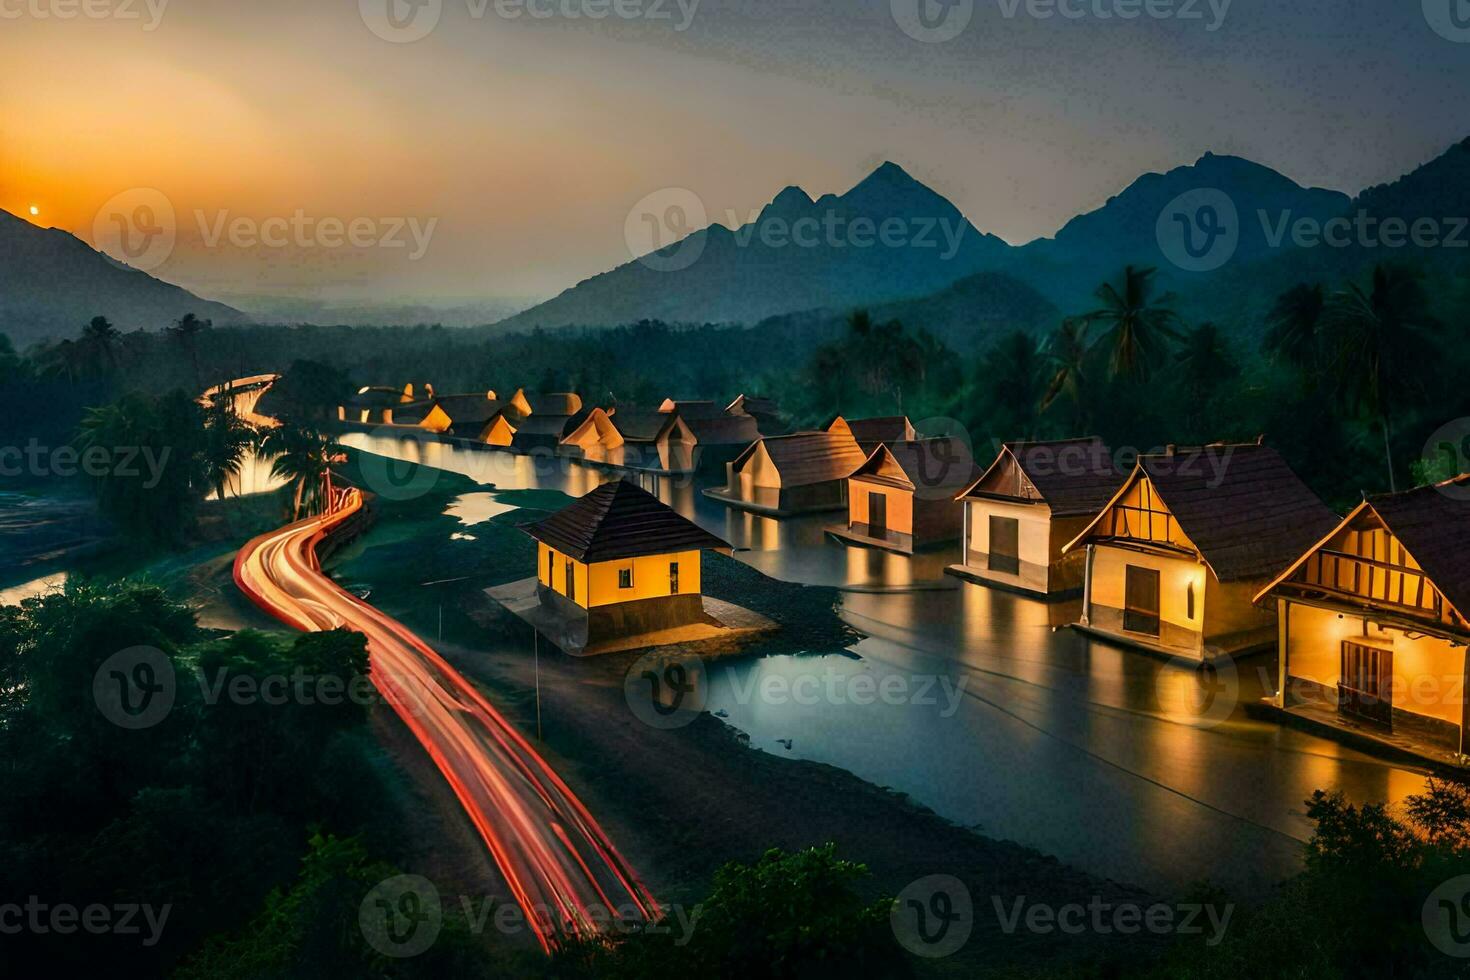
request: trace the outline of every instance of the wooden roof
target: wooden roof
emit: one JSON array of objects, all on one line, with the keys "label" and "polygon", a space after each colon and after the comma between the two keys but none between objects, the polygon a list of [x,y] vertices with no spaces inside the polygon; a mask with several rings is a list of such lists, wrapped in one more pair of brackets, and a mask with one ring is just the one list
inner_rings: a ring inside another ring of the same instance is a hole
[{"label": "wooden roof", "polygon": [[694,418],[712,418],[724,414],[714,401],[684,401],[672,399],[666,399],[659,408],[660,413],[676,413],[682,415],[686,420]]},{"label": "wooden roof", "polygon": [[[1107,446],[1097,437],[1043,442],[1012,442],[1004,444],[996,459],[961,496],[976,499],[1040,500],[1047,503],[1054,517],[1072,517],[1097,514],[1113,497],[1128,476],[1119,470]],[[1003,487],[1001,478],[1008,465],[1015,465],[1029,486]]]},{"label": "wooden roof", "polygon": [[756,419],[749,415],[718,415],[711,417],[687,416],[681,411],[676,413],[684,422],[700,445],[749,445],[761,437]]},{"label": "wooden roof", "polygon": [[532,537],[581,562],[592,563],[704,549],[730,549],[728,543],[685,518],[636,485],[625,480],[618,480],[603,485],[545,520],[524,528]]},{"label": "wooden roof", "polygon": [[934,492],[946,500],[953,500],[956,491],[970,484],[975,479],[976,469],[968,443],[958,437],[939,438],[888,443],[878,446],[858,470],[852,474],[852,478],[893,485],[912,491]]},{"label": "wooden roof", "polygon": [[611,416],[611,421],[625,441],[636,442],[654,442],[669,420],[669,415],[664,413],[620,409]]},{"label": "wooden roof", "polygon": [[1343,530],[1348,529],[1367,513],[1372,513],[1403,547],[1431,582],[1463,619],[1470,618],[1470,474],[1463,474],[1451,480],[1398,493],[1368,497],[1310,547],[1299,554],[1290,566],[1257,596],[1258,601],[1295,573],[1306,560]]},{"label": "wooden roof", "polygon": [[1108,511],[1139,480],[1146,479],[1220,582],[1275,576],[1338,524],[1338,517],[1301,481],[1275,450],[1260,444],[1216,445],[1140,456],[1134,470],[1095,520],[1063,550],[1072,550],[1090,537]]},{"label": "wooden roof", "polygon": [[754,443],[739,456],[732,465],[738,472],[762,446],[779,472],[783,487],[794,487],[846,479],[866,460],[867,455],[853,438],[845,432],[802,432],[782,436],[768,437]]},{"label": "wooden roof", "polygon": [[728,413],[733,414],[769,415],[773,416],[779,414],[778,407],[773,399],[741,394],[724,410]]},{"label": "wooden roof", "polygon": [[870,452],[878,443],[908,441],[916,438],[915,430],[910,420],[905,416],[878,417],[862,419],[848,419],[842,416],[837,416],[823,428],[829,432],[835,430],[840,431],[845,427],[856,441],[865,447],[865,452]]},{"label": "wooden roof", "polygon": [[472,394],[438,396],[433,401],[433,405],[439,407],[454,424],[469,423],[479,423],[481,426],[508,407],[506,402],[488,399],[484,393]]}]

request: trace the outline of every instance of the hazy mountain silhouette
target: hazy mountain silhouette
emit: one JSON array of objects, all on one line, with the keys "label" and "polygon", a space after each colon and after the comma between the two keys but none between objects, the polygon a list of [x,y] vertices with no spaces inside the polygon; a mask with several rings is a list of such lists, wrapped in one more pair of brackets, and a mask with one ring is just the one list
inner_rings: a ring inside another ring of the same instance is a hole
[{"label": "hazy mountain silhouette", "polygon": [[19,346],[48,337],[73,336],[94,316],[104,315],[122,330],[165,327],[190,312],[219,324],[242,321],[245,315],[226,305],[202,299],[188,291],[120,263],[67,232],[55,228],[44,229],[0,209],[0,333],[5,333]]},{"label": "hazy mountain silhouette", "polygon": [[[976,230],[952,204],[892,163],[885,163],[844,195],[826,195],[814,201],[801,188],[787,187],[751,221],[725,218],[733,228],[718,222],[659,252],[583,282],[556,297],[501,323],[507,328],[603,325],[656,318],[667,322],[756,322],[774,315],[819,308],[840,309],[931,293],[995,264],[1010,248],[1003,240]],[[679,256],[697,253],[699,257],[683,268],[669,269]],[[880,232],[888,227],[886,243]]]}]

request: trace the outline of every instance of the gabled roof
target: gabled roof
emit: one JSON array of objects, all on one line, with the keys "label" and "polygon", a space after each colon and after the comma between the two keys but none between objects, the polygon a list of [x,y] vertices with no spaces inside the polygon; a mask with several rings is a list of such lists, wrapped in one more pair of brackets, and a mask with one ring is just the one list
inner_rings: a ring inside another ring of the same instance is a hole
[{"label": "gabled roof", "polygon": [[889,443],[878,446],[861,466],[852,474],[852,478],[892,485],[912,491],[934,492],[943,499],[952,500],[956,491],[972,482],[977,471],[968,444],[960,438],[946,437]]},{"label": "gabled roof", "polygon": [[1256,596],[1257,602],[1293,575],[1316,551],[1368,513],[1375,514],[1386,530],[1399,542],[1445,599],[1463,619],[1470,619],[1470,474],[1464,474],[1451,480],[1398,493],[1368,497],[1318,540],[1298,555],[1291,565]]},{"label": "gabled roof", "polygon": [[744,413],[754,415],[763,415],[774,416],[779,414],[778,406],[773,399],[741,394],[726,407],[725,412],[729,414],[737,414]]},{"label": "gabled roof", "polygon": [[1013,442],[1004,444],[995,461],[960,495],[966,498],[1028,500],[1034,499],[1024,487],[979,489],[995,479],[1006,465],[1013,463],[1036,493],[1036,497],[1048,505],[1054,517],[1072,517],[1096,514],[1111,500],[1127,477],[1119,470],[1107,446],[1097,437],[1045,442]]},{"label": "gabled roof", "polygon": [[363,408],[386,407],[395,406],[403,402],[402,394],[397,389],[373,386],[369,386],[361,389],[344,403],[346,406]]},{"label": "gabled roof", "polygon": [[1275,576],[1339,523],[1337,516],[1302,482],[1274,449],[1258,444],[1241,445],[1215,445],[1140,456],[1132,473],[1088,527],[1063,549],[1069,552],[1089,538],[1107,513],[1135,483],[1145,478],[1220,582]]},{"label": "gabled roof", "polygon": [[507,408],[507,403],[487,398],[484,393],[437,396],[432,403],[441,409],[454,424],[475,423],[482,425]]},{"label": "gabled roof", "polygon": [[590,416],[590,410],[571,415],[538,413],[523,418],[515,423],[515,438],[518,444],[539,437],[552,439],[559,443],[563,438],[581,425]]},{"label": "gabled roof", "polygon": [[664,413],[619,409],[610,419],[624,440],[638,442],[651,442],[655,440],[669,420],[669,416]]},{"label": "gabled roof", "polygon": [[702,549],[730,549],[728,543],[685,518],[634,484],[622,479],[601,486],[545,520],[524,528],[530,536],[581,562],[592,563]]},{"label": "gabled roof", "polygon": [[829,431],[845,427],[850,431],[853,438],[869,450],[879,443],[915,440],[916,435],[912,422],[905,416],[878,417],[863,419],[847,419],[842,416],[837,416],[823,428]]},{"label": "gabled roof", "polygon": [[685,423],[698,443],[704,445],[748,445],[761,437],[756,419],[749,415],[718,415],[711,417],[689,417],[680,412],[676,413]]},{"label": "gabled roof", "polygon": [[737,457],[732,466],[737,471],[743,468],[749,459],[763,447],[781,476],[782,485],[789,488],[846,479],[866,460],[867,455],[852,437],[842,432],[802,432],[783,436],[767,437],[754,443]]},{"label": "gabled roof", "polygon": [[430,399],[421,401],[405,402],[392,407],[395,423],[406,423],[415,424],[423,420],[432,410],[434,403]]}]

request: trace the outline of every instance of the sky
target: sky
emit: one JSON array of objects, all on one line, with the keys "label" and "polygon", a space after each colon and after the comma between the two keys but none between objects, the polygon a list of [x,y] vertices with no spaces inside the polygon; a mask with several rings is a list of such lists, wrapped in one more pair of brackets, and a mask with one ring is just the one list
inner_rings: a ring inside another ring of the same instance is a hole
[{"label": "sky", "polygon": [[1053,233],[1074,214],[1098,207],[1142,173],[1191,163],[1207,150],[1252,158],[1302,183],[1352,192],[1400,176],[1470,134],[1470,31],[1449,15],[1459,0],[474,0],[0,0],[0,208],[106,247],[117,213],[169,222],[171,244],[134,264],[210,297],[299,296],[330,302],[515,303],[542,298],[630,259],[628,217],[642,199],[673,187],[695,194],[710,220],[747,217],[792,183],[815,195],[845,190],[890,159],[953,201],[977,227],[1017,244]]}]

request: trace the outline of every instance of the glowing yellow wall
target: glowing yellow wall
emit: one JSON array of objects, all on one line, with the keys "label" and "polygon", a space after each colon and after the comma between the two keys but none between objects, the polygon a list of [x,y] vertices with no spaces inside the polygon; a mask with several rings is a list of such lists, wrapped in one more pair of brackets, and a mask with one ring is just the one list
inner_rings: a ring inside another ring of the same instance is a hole
[{"label": "glowing yellow wall", "polygon": [[758,487],[779,489],[781,485],[780,473],[773,463],[765,447],[762,445],[757,447],[740,471],[741,487]]},{"label": "glowing yellow wall", "polygon": [[913,531],[913,493],[899,488],[880,485],[854,479],[849,481],[849,524],[869,524],[869,497],[875,495],[887,498],[887,528],[896,533],[912,535]]},{"label": "glowing yellow wall", "polygon": [[[1093,604],[1121,610],[1125,607],[1125,568],[1129,565],[1158,570],[1159,574],[1160,614],[1162,622],[1196,633],[1203,633],[1207,588],[1216,584],[1207,569],[1193,559],[1175,558],[1098,545],[1095,550],[1091,584],[1091,600]],[[1191,618],[1188,613],[1187,589],[1192,582],[1195,587],[1195,615]]]},{"label": "glowing yellow wall", "polygon": [[514,431],[502,414],[493,419],[480,434],[480,441],[488,445],[500,447],[507,447],[512,444]]},{"label": "glowing yellow wall", "polygon": [[[564,596],[566,595],[565,569],[569,564],[574,570],[574,594],[571,598],[576,604],[585,608],[589,607],[588,597],[589,571],[588,566],[561,553],[538,541],[537,554],[537,577],[541,584]],[[551,556],[551,573],[548,579],[548,555]]]},{"label": "glowing yellow wall", "polygon": [[[691,551],[592,564],[590,568],[590,606],[604,606],[624,602],[666,597],[671,595],[669,567],[673,562],[679,565],[679,595],[701,593],[701,555],[699,551]],[[619,588],[619,571],[628,568],[633,570],[633,586],[629,589]]]},{"label": "glowing yellow wall", "polygon": [[452,421],[439,405],[435,405],[419,424],[421,428],[437,433],[443,433],[450,428]]},{"label": "glowing yellow wall", "polygon": [[1461,722],[1465,649],[1453,647],[1441,638],[1426,636],[1413,639],[1398,629],[1382,629],[1370,618],[1365,632],[1364,618],[1291,602],[1287,623],[1287,672],[1290,677],[1306,679],[1334,691],[1340,680],[1342,641],[1353,640],[1393,650],[1393,707],[1460,726]]}]

